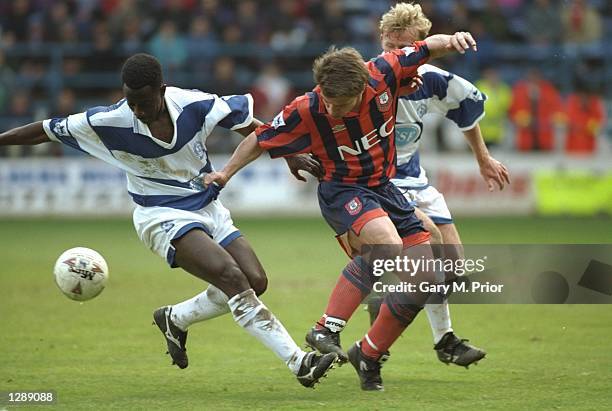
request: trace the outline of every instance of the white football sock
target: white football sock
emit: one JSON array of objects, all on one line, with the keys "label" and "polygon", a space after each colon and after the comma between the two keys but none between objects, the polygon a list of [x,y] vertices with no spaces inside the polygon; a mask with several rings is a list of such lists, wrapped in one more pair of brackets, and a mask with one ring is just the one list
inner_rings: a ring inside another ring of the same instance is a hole
[{"label": "white football sock", "polygon": [[288,333],[281,323],[258,298],[253,290],[249,289],[236,295],[229,300],[228,304],[234,318],[237,323],[271,350],[281,359],[285,362],[292,372],[297,375],[303,359],[306,353],[300,349]]},{"label": "white football sock", "polygon": [[172,306],[171,320],[177,327],[184,331],[193,324],[199,322],[214,318],[230,312],[227,303],[229,299],[225,293],[213,285],[209,285],[209,287],[203,292],[188,300]]},{"label": "white football sock", "polygon": [[450,315],[448,302],[446,300],[439,304],[426,304],[425,308],[432,331],[434,344],[437,344],[444,335],[449,332],[452,332]]}]

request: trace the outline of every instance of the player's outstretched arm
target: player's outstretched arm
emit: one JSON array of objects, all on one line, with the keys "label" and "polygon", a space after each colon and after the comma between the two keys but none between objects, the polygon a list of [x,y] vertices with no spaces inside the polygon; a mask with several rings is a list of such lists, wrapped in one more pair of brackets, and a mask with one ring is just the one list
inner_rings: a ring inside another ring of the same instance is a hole
[{"label": "player's outstretched arm", "polygon": [[248,126],[238,129],[234,130],[239,133],[244,137],[247,137],[259,127],[264,123],[254,117],[253,120]]},{"label": "player's outstretched arm", "polygon": [[[316,178],[320,178],[324,175],[324,171],[320,163],[308,154],[299,154],[285,158],[286,161],[291,173],[299,180],[305,182],[306,178],[299,174],[300,171],[306,171]],[[259,127],[264,124],[259,120],[253,117],[253,121],[248,126],[235,130],[246,138]]]},{"label": "player's outstretched arm", "polygon": [[0,134],[0,145],[34,145],[51,141],[45,132],[43,126],[43,122],[39,121],[6,131]]},{"label": "player's outstretched arm", "polygon": [[257,141],[257,136],[254,132],[250,134],[240,143],[228,162],[220,171],[207,174],[204,178],[204,184],[207,185],[214,183],[222,186],[226,185],[229,180],[236,173],[245,166],[259,157],[264,150],[260,147]]},{"label": "player's outstretched arm", "polygon": [[461,54],[464,54],[466,50],[472,49],[472,50],[477,51],[477,44],[470,32],[457,32],[452,35],[440,34],[433,35],[428,37],[424,40],[426,43],[430,53],[430,58],[435,58],[443,56],[452,52],[457,52]]},{"label": "player's outstretched arm", "polygon": [[493,191],[496,184],[501,191],[506,184],[510,184],[509,172],[505,165],[491,156],[484,142],[479,125],[477,123],[476,126],[471,129],[464,131],[464,135],[471,149],[475,156],[479,166],[481,175],[487,184],[489,191]]}]

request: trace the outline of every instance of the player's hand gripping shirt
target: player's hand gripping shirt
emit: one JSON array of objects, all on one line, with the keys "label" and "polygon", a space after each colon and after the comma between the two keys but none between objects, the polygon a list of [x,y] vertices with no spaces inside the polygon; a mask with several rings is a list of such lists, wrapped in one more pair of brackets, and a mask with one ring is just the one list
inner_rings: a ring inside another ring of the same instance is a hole
[{"label": "player's hand gripping shirt", "polygon": [[426,186],[428,183],[425,171],[420,165],[418,148],[423,128],[422,118],[429,113],[437,113],[451,120],[463,131],[472,129],[482,118],[485,114],[484,107],[486,96],[471,83],[460,77],[426,63],[417,70],[423,81],[423,85],[414,93],[400,97],[398,105],[396,130],[397,170],[393,183],[401,187],[418,188]]},{"label": "player's hand gripping shirt", "polygon": [[426,62],[429,56],[429,50],[424,42],[418,42],[413,46],[383,54],[366,64],[370,75],[362,100],[359,112],[352,112],[341,118],[337,119],[327,115],[318,87],[311,92],[297,98],[280,112],[273,121],[258,128],[257,133],[259,145],[274,158],[310,152],[320,160],[325,170],[323,181],[330,181],[371,186],[377,186],[386,182],[395,175],[396,156],[395,143],[395,128],[398,97],[404,92],[417,72],[417,68]]},{"label": "player's hand gripping shirt", "polygon": [[167,86],[164,99],[174,127],[174,136],[169,144],[152,136],[148,126],[137,119],[124,99],[111,106],[90,108],[85,112],[62,118],[53,118],[43,122],[44,130],[51,140],[63,143],[100,159],[127,172],[127,188],[135,203],[144,206],[161,206],[193,211],[201,209],[218,196],[218,188],[214,186],[206,188],[202,187],[199,176],[212,171],[205,144],[207,138],[215,126],[234,130],[248,126],[253,120],[253,102],[250,94],[220,97],[197,90],[187,90]]}]

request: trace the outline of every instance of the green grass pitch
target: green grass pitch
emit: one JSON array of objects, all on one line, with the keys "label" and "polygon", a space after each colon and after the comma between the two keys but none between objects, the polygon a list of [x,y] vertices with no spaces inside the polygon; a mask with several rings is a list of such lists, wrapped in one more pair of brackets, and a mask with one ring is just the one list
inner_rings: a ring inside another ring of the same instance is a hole
[{"label": "green grass pitch", "polygon": [[[230,315],[191,327],[188,345],[191,366],[184,371],[171,366],[159,331],[151,325],[151,314],[155,307],[184,300],[203,290],[205,285],[178,269],[171,270],[139,242],[129,220],[80,220],[27,219],[0,222],[0,391],[31,390],[56,390],[59,403],[50,409],[184,410],[223,409],[359,409],[469,410],[612,409],[612,349],[612,305],[563,305],[557,306],[479,305],[451,307],[456,333],[487,349],[489,357],[468,370],[439,363],[432,348],[431,334],[424,314],[420,316],[393,348],[391,359],[383,369],[385,393],[361,393],[354,370],[348,365],[335,370],[314,390],[304,389],[277,358],[234,324]],[[237,223],[254,247],[270,276],[270,287],[263,299],[301,345],[306,331],[320,315],[345,260],[330,231],[321,219],[239,219]],[[465,243],[612,243],[611,220],[599,219],[495,219],[459,219],[458,225]],[[76,246],[86,246],[100,251],[109,262],[111,278],[106,290],[97,298],[85,303],[70,301],[58,292],[50,275],[53,263],[62,250]],[[360,337],[367,328],[366,312],[358,311],[342,335],[345,347]]]}]

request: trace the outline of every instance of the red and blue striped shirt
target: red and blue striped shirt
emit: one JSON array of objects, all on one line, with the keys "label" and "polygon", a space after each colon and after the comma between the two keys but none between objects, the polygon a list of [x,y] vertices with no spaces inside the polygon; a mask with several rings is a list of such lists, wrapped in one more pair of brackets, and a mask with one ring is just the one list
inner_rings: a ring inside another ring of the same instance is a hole
[{"label": "red and blue striped shirt", "polygon": [[319,87],[295,99],[271,122],[263,125],[256,130],[259,146],[268,151],[272,158],[285,157],[303,153],[310,153],[320,160],[325,171],[323,180],[362,185],[371,187],[383,184],[393,177],[396,171],[395,126],[398,97],[407,92],[406,88],[417,73],[417,68],[429,59],[429,50],[424,42],[416,42],[414,46],[382,54],[366,64],[369,72],[369,80],[362,97],[362,101],[358,112],[352,112],[341,118],[334,118],[327,114],[320,93]]}]

